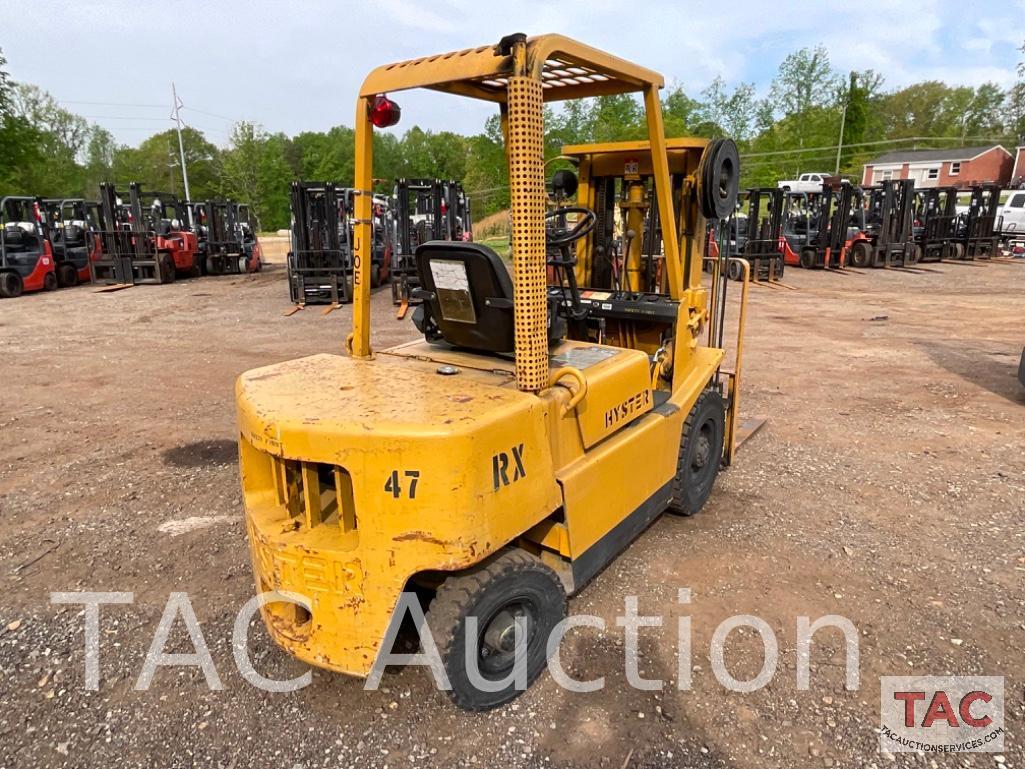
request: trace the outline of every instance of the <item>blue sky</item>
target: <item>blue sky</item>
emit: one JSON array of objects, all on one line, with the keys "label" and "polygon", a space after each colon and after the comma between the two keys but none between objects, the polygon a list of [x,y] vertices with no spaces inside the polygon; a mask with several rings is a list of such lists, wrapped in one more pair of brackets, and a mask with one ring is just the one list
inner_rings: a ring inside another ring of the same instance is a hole
[{"label": "blue sky", "polygon": [[[974,85],[991,79],[1005,86],[1013,82],[1025,29],[1025,0],[980,3],[927,0],[792,3],[737,0],[728,3],[696,2],[582,0],[489,2],[484,0],[265,1],[208,0],[152,3],[111,0],[36,0],[30,5],[1,0],[2,19],[25,19],[13,29],[9,21],[0,40],[12,78],[42,85],[73,110],[110,129],[123,143],[134,144],[168,125],[172,78],[187,108],[182,115],[216,143],[225,144],[233,119],[252,119],[272,131],[323,130],[338,123],[351,124],[356,90],[365,73],[378,64],[494,42],[509,32],[560,32],[654,69],[695,95],[718,75],[730,82],[752,81],[764,92],[786,54],[800,47],[824,43],[837,70],[873,68],[884,75],[888,89],[929,78]],[[479,129],[490,107],[429,93],[409,93],[398,99],[404,108],[400,131],[413,125],[471,133]]]}]

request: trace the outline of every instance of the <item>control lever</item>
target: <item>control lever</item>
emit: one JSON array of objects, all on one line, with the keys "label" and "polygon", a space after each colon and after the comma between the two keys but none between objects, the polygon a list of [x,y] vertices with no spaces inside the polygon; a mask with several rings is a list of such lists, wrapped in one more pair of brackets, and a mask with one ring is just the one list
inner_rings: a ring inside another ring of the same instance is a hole
[{"label": "control lever", "polygon": [[570,310],[569,315],[572,320],[581,320],[587,316],[588,310],[581,305],[579,288],[577,282],[575,273],[576,257],[571,255],[569,243],[559,246],[560,258],[548,260],[552,265],[558,267],[564,275],[569,289]]},{"label": "control lever", "polygon": [[620,291],[624,290],[623,279],[626,272],[629,258],[631,243],[636,236],[636,232],[632,229],[628,229],[625,233],[624,245],[621,265],[618,276],[618,288]]}]

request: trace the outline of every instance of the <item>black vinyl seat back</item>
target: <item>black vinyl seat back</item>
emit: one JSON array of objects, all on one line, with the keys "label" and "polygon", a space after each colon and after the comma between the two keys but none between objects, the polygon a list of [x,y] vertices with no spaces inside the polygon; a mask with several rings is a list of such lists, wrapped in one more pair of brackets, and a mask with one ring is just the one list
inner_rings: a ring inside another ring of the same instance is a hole
[{"label": "black vinyl seat back", "polygon": [[425,242],[416,248],[415,257],[424,305],[442,338],[453,346],[493,353],[510,353],[514,349],[513,283],[506,265],[492,249],[477,243],[439,240]]}]

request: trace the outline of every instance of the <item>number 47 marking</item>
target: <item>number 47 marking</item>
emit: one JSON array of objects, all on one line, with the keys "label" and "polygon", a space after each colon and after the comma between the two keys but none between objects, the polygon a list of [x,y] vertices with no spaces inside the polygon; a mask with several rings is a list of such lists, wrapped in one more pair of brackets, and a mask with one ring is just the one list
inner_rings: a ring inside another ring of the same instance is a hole
[{"label": "number 47 marking", "polygon": [[[384,486],[384,491],[392,494],[393,498],[400,498],[404,492],[402,481],[400,477],[400,471],[394,469],[388,477]],[[403,476],[409,480],[408,487],[408,498],[415,499],[418,482],[420,475],[420,470],[405,470]]]}]

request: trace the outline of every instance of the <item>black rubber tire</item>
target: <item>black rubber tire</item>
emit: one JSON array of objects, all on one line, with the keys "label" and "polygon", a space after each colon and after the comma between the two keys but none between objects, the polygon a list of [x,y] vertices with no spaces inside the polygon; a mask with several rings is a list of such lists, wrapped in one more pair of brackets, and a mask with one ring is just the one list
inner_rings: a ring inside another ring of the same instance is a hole
[{"label": "black rubber tire", "polygon": [[173,260],[169,255],[165,255],[160,258],[159,266],[161,277],[161,283],[172,283],[176,280],[177,274]]},{"label": "black rubber tire", "polygon": [[214,275],[218,274],[215,269],[214,258],[207,256],[204,261],[205,267],[205,275]]},{"label": "black rubber tire", "polygon": [[22,294],[24,287],[23,280],[19,274],[15,272],[5,272],[0,274],[0,297],[9,298],[16,298]]},{"label": "black rubber tire", "polygon": [[817,256],[817,251],[812,247],[804,247],[800,253],[800,267],[807,269],[814,269]]},{"label": "black rubber tire", "polygon": [[908,266],[915,266],[921,259],[921,248],[916,244],[909,244],[906,246],[904,263]]},{"label": "black rubber tire", "polygon": [[954,251],[953,258],[958,260],[962,260],[966,258],[966,252],[964,244],[960,243],[955,243],[953,247]]},{"label": "black rubber tire", "polygon": [[719,393],[713,390],[705,390],[699,397],[686,420],[679,450],[677,472],[672,482],[672,500],[667,509],[676,515],[691,516],[700,511],[710,495],[721,464],[725,437],[725,407],[723,399]]},{"label": "black rubber tire", "polygon": [[734,213],[739,189],[740,164],[738,150],[733,139],[717,139],[709,144],[702,155],[698,189],[699,202],[703,215],[709,219],[725,219]]},{"label": "black rubber tire", "polygon": [[375,289],[378,288],[380,284],[379,269],[372,265],[370,272],[371,289]]},{"label": "black rubber tire", "polygon": [[871,245],[868,241],[860,240],[854,243],[851,248],[851,266],[859,268],[865,268],[869,266],[871,261]]},{"label": "black rubber tire", "polygon": [[[498,692],[482,692],[472,684],[465,667],[466,621],[467,616],[477,616],[479,620],[477,644],[481,644],[484,633],[491,621],[506,607],[522,602],[532,607],[534,623],[528,636],[527,659],[527,686],[537,679],[547,664],[547,644],[553,629],[567,615],[567,602],[564,588],[556,573],[537,558],[522,550],[510,548],[468,570],[448,576],[438,588],[427,613],[427,622],[452,687],[447,694],[461,709],[478,712],[493,709],[509,702],[522,693],[511,684]],[[511,673],[511,660],[509,668],[493,675],[480,671],[483,677],[498,681]],[[478,649],[477,660],[483,657]]]},{"label": "black rubber tire", "polygon": [[730,280],[737,281],[741,281],[743,277],[743,266],[738,261],[730,261],[728,264],[727,273]]},{"label": "black rubber tire", "polygon": [[46,291],[53,291],[58,289],[59,285],[57,276],[55,272],[51,271],[44,275],[43,288]]},{"label": "black rubber tire", "polygon": [[777,280],[782,279],[785,269],[785,261],[783,256],[776,256],[774,262],[775,260],[775,276]]},{"label": "black rubber tire", "polygon": [[78,271],[73,264],[67,263],[63,263],[58,266],[57,275],[58,285],[61,287],[75,287],[78,283]]}]

